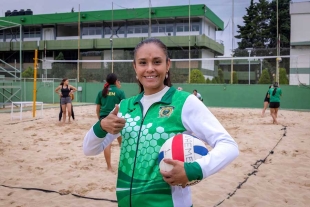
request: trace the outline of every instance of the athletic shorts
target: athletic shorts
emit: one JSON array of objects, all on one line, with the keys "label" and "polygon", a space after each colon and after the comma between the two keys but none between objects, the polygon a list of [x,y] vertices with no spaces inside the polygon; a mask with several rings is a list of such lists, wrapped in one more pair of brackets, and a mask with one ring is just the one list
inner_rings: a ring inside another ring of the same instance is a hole
[{"label": "athletic shorts", "polygon": [[280,106],[280,102],[270,102],[269,104],[269,108],[279,108]]},{"label": "athletic shorts", "polygon": [[61,105],[64,105],[68,103],[71,103],[71,97],[61,97]]},{"label": "athletic shorts", "polygon": [[268,102],[269,103],[270,102],[270,98],[267,98],[267,96],[264,100],[264,102]]}]

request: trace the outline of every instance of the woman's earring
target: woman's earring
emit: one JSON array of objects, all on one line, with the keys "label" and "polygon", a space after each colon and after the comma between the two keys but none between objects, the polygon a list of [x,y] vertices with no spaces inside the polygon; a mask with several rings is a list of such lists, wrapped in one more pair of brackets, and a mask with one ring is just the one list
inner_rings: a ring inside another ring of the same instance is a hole
[{"label": "woman's earring", "polygon": [[136,76],[137,81],[138,80],[138,76]]},{"label": "woman's earring", "polygon": [[167,72],[165,77],[166,77],[167,80],[168,76],[168,74]]}]

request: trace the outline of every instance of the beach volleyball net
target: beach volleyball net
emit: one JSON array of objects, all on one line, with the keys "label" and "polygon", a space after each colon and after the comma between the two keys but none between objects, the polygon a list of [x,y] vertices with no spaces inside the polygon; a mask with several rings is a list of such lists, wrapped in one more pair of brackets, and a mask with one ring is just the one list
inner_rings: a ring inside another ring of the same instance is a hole
[{"label": "beach volleyball net", "polygon": [[[247,50],[242,50],[237,53],[240,57],[216,57],[212,56],[195,54],[189,59],[186,51],[180,51],[176,54],[183,54],[183,56],[174,54],[168,54],[171,58],[170,77],[173,83],[204,83],[217,84],[222,83],[249,84],[254,84],[259,83],[264,73],[269,77],[271,83],[275,81],[277,56],[273,50],[264,50],[264,53],[258,50],[254,50],[249,54]],[[78,60],[66,60],[62,58],[58,59],[40,59],[46,78],[62,78],[64,77],[86,82],[104,82],[106,75],[112,72],[117,74],[119,78],[122,82],[131,83],[136,82],[136,75],[133,66],[133,51],[114,51],[113,56],[110,51],[89,51],[87,52],[81,52],[81,58]],[[279,67],[289,80],[289,75],[292,67],[297,69],[308,64],[307,68],[310,68],[310,54],[302,54],[290,55],[288,50],[283,50],[279,60]],[[49,65],[50,70],[44,70],[45,65]],[[297,79],[302,82],[302,78],[298,78],[297,75]]]}]

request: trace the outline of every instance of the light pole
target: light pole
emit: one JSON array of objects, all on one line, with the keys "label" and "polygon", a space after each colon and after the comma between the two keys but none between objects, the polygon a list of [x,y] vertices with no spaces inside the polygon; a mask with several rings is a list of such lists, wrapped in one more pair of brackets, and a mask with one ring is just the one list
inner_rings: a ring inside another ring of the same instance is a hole
[{"label": "light pole", "polygon": [[260,69],[260,78],[262,75],[262,66],[263,58],[260,58],[260,64],[261,62]]},{"label": "light pole", "polygon": [[249,53],[249,60],[248,58],[249,64],[249,86],[250,84],[250,60],[251,50],[252,52],[253,48],[246,48],[248,53]]},{"label": "light pole", "polygon": [[113,40],[114,39],[110,38],[111,48],[111,55],[112,65],[111,69],[112,67],[112,74],[113,72],[113,65],[114,67],[113,62]]}]

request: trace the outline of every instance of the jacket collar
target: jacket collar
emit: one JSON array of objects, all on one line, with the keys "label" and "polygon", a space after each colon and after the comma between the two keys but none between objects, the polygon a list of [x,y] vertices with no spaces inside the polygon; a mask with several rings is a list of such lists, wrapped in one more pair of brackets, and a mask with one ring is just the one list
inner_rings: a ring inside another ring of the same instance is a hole
[{"label": "jacket collar", "polygon": [[[172,87],[174,86],[171,86],[168,91],[167,91],[159,102],[159,103],[170,104],[172,103],[172,97],[176,91],[176,88]],[[136,98],[134,102],[134,104],[136,104],[140,102],[144,94],[144,92],[143,92],[139,94]]]}]

